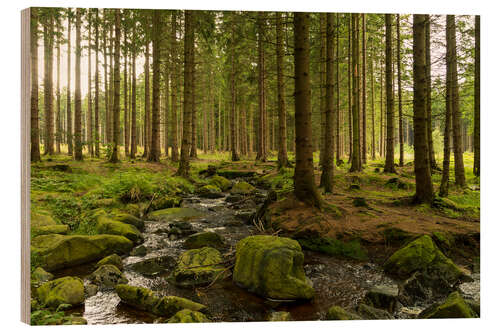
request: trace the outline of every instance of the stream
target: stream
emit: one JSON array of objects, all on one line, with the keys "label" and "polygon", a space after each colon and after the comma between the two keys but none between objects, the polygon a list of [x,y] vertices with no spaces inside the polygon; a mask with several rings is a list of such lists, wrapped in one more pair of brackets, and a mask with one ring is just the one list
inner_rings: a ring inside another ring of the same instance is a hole
[{"label": "stream", "polygon": [[[161,296],[173,295],[187,298],[206,305],[212,321],[220,322],[265,321],[272,311],[289,311],[293,320],[321,320],[330,306],[337,305],[347,308],[354,307],[371,287],[378,285],[395,285],[395,281],[385,275],[380,266],[372,263],[360,263],[345,259],[337,258],[315,252],[305,251],[304,269],[307,277],[312,281],[317,296],[310,302],[277,302],[264,299],[234,285],[230,278],[217,282],[208,288],[187,289],[178,287],[168,282],[166,278],[170,274],[171,267],[156,275],[142,274],[135,269],[133,264],[154,258],[166,258],[167,266],[171,265],[180,254],[185,250],[182,246],[184,238],[175,239],[162,231],[169,222],[177,222],[173,219],[167,222],[145,221],[145,227],[143,231],[144,241],[143,245],[147,248],[147,254],[143,257],[131,255],[123,259],[124,273],[130,285],[143,287],[153,290]],[[237,209],[232,207],[225,201],[226,197],[215,199],[201,198],[195,195],[184,198],[182,207],[194,208],[203,212],[202,216],[191,219],[190,223],[196,232],[203,231],[213,231],[223,236],[229,248],[226,252],[234,250],[237,242],[243,238],[256,233],[256,229],[249,225],[236,216]],[[73,313],[84,317],[89,324],[146,323],[154,323],[157,317],[123,304],[117,294],[112,291],[98,291],[96,295],[86,298],[83,306],[75,309]],[[479,274],[474,274],[475,281],[461,286],[464,297],[478,301],[479,295]],[[84,279],[95,269],[91,264],[65,270],[57,275],[73,275]],[[402,308],[395,314],[395,318],[410,318],[422,310],[425,305],[413,308]],[[261,191],[257,197],[264,198],[267,192]]]}]

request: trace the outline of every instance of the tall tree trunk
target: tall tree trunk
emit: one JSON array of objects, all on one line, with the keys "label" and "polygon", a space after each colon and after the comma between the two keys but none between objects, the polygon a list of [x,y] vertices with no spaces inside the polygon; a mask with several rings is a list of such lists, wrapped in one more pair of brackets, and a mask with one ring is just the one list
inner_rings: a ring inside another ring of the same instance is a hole
[{"label": "tall tree trunk", "polygon": [[283,68],[284,55],[283,34],[283,29],[282,12],[276,12],[276,47],[277,79],[277,103],[279,128],[278,151],[278,168],[287,167],[289,164],[287,153],[286,134],[286,118],[285,95],[285,90]]},{"label": "tall tree trunk", "polygon": [[57,77],[56,82],[56,150],[57,154],[61,154],[61,139],[62,135],[61,120],[61,102],[60,97],[61,99],[60,86],[60,28],[60,21],[58,17],[56,20],[56,34],[57,38],[56,47],[56,59],[57,57],[56,74]]},{"label": "tall tree trunk", "polygon": [[73,128],[71,100],[71,69],[72,71],[71,64],[71,18],[70,13],[71,9],[68,9],[67,30],[67,49],[68,47],[67,56],[67,72],[66,103],[66,124],[66,139],[68,147],[68,155],[73,156]]},{"label": "tall tree trunk", "polygon": [[210,115],[210,123],[209,130],[210,136],[209,145],[211,153],[215,153],[215,148],[216,150],[215,143],[215,121],[214,100],[214,94],[213,89],[215,88],[214,79],[214,74],[212,69],[210,69],[210,74],[209,81],[210,79],[209,96],[209,104],[208,104]]},{"label": "tall tree trunk", "polygon": [[181,157],[177,174],[185,178],[189,178],[189,171],[190,167],[189,158],[189,152],[191,144],[191,123],[192,118],[191,113],[193,109],[193,100],[194,92],[193,88],[194,78],[194,19],[195,12],[188,10],[184,10],[184,32],[184,88],[183,111],[183,130],[181,152]]},{"label": "tall tree trunk", "polygon": [[266,161],[267,156],[266,147],[266,118],[265,93],[265,65],[264,50],[263,41],[265,29],[264,28],[264,13],[259,11],[257,20],[258,30],[258,73],[259,77],[258,81],[259,97],[259,114],[258,141],[257,154],[256,159],[262,161]]},{"label": "tall tree trunk", "polygon": [[[191,117],[192,117],[191,124],[191,136],[190,157],[196,160],[197,156],[197,150],[198,146],[197,137],[198,139],[197,130],[197,115],[196,110],[197,112],[196,103],[196,94],[193,94],[192,98],[193,100],[191,104],[192,108]],[[195,91],[196,81],[196,72],[197,71],[193,70],[193,78],[192,87],[193,91]],[[196,68],[196,64],[194,64],[195,69]]]},{"label": "tall tree trunk", "polygon": [[473,171],[475,176],[478,177],[480,176],[480,16],[476,14],[475,19],[475,61],[474,84],[474,138],[473,142],[474,148],[474,162]]},{"label": "tall tree trunk", "polygon": [[76,13],[76,44],[75,75],[75,105],[74,126],[75,132],[74,136],[75,142],[74,152],[75,156],[75,160],[79,161],[83,161],[82,144],[82,127],[81,120],[82,122],[81,79],[81,55],[82,51],[81,44],[81,19],[82,9],[77,8]]},{"label": "tall tree trunk", "polygon": [[[326,45],[327,41],[326,32],[326,13],[319,13],[320,26],[319,35],[320,39],[319,66],[320,71],[319,75],[320,107],[319,109],[320,113],[320,131],[319,150],[320,148],[319,164],[321,167],[323,166],[325,150],[324,144],[325,138],[325,131],[326,105],[325,101],[326,99]],[[320,183],[320,187],[324,187],[321,181]]]},{"label": "tall tree trunk", "polygon": [[123,74],[124,79],[123,83],[124,117],[124,132],[123,130],[124,138],[124,150],[125,156],[129,156],[129,144],[130,144],[129,140],[130,136],[129,125],[129,114],[128,81],[128,49],[127,30],[124,26],[123,32],[123,36],[124,42],[123,40],[124,70],[124,76]]},{"label": "tall tree trunk", "polygon": [[352,14],[351,26],[352,36],[352,70],[351,68],[352,76],[353,97],[352,110],[352,155],[350,172],[358,172],[362,169],[360,149],[360,131],[359,112],[360,110],[359,87],[359,23],[358,14]]},{"label": "tall tree trunk", "polygon": [[431,174],[432,170],[437,168],[437,165],[434,152],[432,133],[432,107],[431,94],[432,90],[431,63],[430,33],[430,15],[426,15],[426,25],[425,29],[426,37],[426,84],[427,82],[426,91],[426,101],[427,123],[427,131],[429,147],[429,159],[431,167]]},{"label": "tall tree trunk", "polygon": [[107,125],[106,129],[107,133],[107,144],[112,144],[113,140],[113,101],[114,95],[113,88],[114,90],[113,71],[113,29],[110,21],[108,51],[109,61],[108,94],[108,107],[107,120],[106,118]]},{"label": "tall tree trunk", "polygon": [[397,69],[398,91],[398,103],[399,125],[399,141],[400,151],[399,164],[402,168],[404,165],[404,149],[403,126],[402,102],[401,72],[401,46],[400,23],[400,17],[397,13]]},{"label": "tall tree trunk", "polygon": [[161,153],[160,142],[160,88],[160,58],[160,15],[158,10],[153,10],[152,13],[153,29],[152,33],[153,55],[153,80],[152,84],[153,94],[152,117],[151,127],[152,129],[152,134],[150,152],[148,159],[148,161],[155,162],[159,162]]},{"label": "tall tree trunk", "polygon": [[177,134],[178,130],[177,125],[177,95],[178,87],[177,83],[178,77],[178,73],[177,66],[178,68],[177,53],[177,18],[176,11],[172,11],[172,23],[170,39],[171,47],[171,63],[172,67],[171,74],[172,81],[171,98],[171,127],[170,131],[172,146],[172,153],[171,157],[173,162],[177,162],[179,159]]},{"label": "tall tree trunk", "polygon": [[457,76],[457,61],[456,38],[456,30],[455,15],[447,15],[447,29],[449,29],[450,37],[451,59],[451,93],[452,113],[453,135],[453,148],[454,154],[455,176],[455,182],[457,186],[466,187],[463,157],[462,134],[461,129],[462,126],[461,113],[459,106],[458,77]]},{"label": "tall tree trunk", "polygon": [[236,45],[235,38],[236,40],[235,29],[235,15],[233,12],[231,20],[231,55],[230,53],[231,61],[231,98],[230,126],[231,136],[231,157],[232,161],[237,161],[240,159],[238,154],[236,140],[236,123],[235,119],[236,115],[236,89],[235,84],[236,68],[235,51]]},{"label": "tall tree trunk", "polygon": [[54,32],[54,19],[53,14],[51,11],[45,19],[44,26],[44,107],[45,129],[44,154],[53,155],[54,153],[54,131],[53,92],[53,54]]},{"label": "tall tree trunk", "polygon": [[151,141],[151,134],[150,136],[151,131],[150,98],[150,85],[149,81],[150,71],[150,66],[149,57],[150,59],[149,50],[149,42],[147,40],[145,50],[145,63],[144,67],[145,83],[145,87],[144,118],[144,138],[145,136],[144,144],[144,148],[143,157],[148,158],[150,153]]},{"label": "tall tree trunk", "polygon": [[38,85],[38,9],[32,6],[31,10],[30,33],[31,65],[31,91],[30,110],[31,114],[30,116],[31,134],[30,132],[31,140],[31,147],[30,158],[32,163],[41,161],[40,155],[39,120],[39,108],[38,104],[39,100]]},{"label": "tall tree trunk", "polygon": [[365,164],[367,163],[367,151],[366,128],[366,100],[367,102],[366,93],[366,34],[366,14],[362,14],[362,55],[363,59],[362,68],[362,102],[363,106],[362,111],[363,115],[362,120],[363,125],[362,130],[362,163]]},{"label": "tall tree trunk", "polygon": [[[104,130],[102,138],[104,144],[109,144],[109,138],[108,134],[110,106],[109,103],[109,93],[108,70],[108,54],[107,49],[108,51],[107,40],[107,29],[104,25],[103,34],[103,46],[104,68],[104,91],[105,107],[104,118],[102,124]],[[104,9],[103,16],[103,23],[107,22],[106,21],[106,9]]]},{"label": "tall tree trunk", "polygon": [[[88,150],[90,156],[94,156],[93,147],[93,140],[92,109],[92,95],[91,64],[91,48],[92,50],[91,43],[91,23],[89,22],[88,29],[88,47],[87,45],[88,53],[87,57],[88,63],[87,69],[88,68],[87,78],[88,82],[87,103],[87,111],[86,115],[87,121],[87,138],[86,136]],[[90,22],[90,12],[87,16]]]},{"label": "tall tree trunk", "polygon": [[113,62],[114,66],[113,81],[114,85],[113,90],[114,95],[113,100],[113,144],[111,157],[110,162],[114,163],[118,162],[118,152],[120,133],[120,122],[119,124],[120,116],[120,51],[121,29],[120,24],[121,20],[120,15],[120,9],[114,9],[114,14],[115,22],[114,27],[115,31],[114,42],[114,60]]},{"label": "tall tree trunk", "polygon": [[440,187],[439,196],[444,197],[448,196],[450,163],[450,143],[452,126],[451,122],[452,114],[452,101],[451,70],[451,36],[449,27],[447,25],[446,32],[446,77],[445,118],[444,135],[443,142],[444,146],[443,159],[443,167]]},{"label": "tall tree trunk", "polygon": [[100,147],[99,124],[99,64],[99,9],[96,9],[95,22],[95,84],[95,93],[94,104],[95,108],[94,113],[94,149],[96,157],[100,157]]},{"label": "tall tree trunk", "polygon": [[392,14],[385,14],[385,20],[386,32],[385,36],[386,44],[386,54],[385,58],[386,64],[386,105],[387,109],[386,128],[386,157],[385,161],[384,172],[389,173],[396,173],[394,162],[394,109],[393,82],[392,59],[392,52],[393,54],[392,45]]},{"label": "tall tree trunk", "polygon": [[310,97],[311,93],[309,67],[309,56],[310,52],[309,37],[309,13],[294,13],[294,39],[295,103],[295,122],[296,134],[295,138],[296,146],[296,162],[294,178],[294,192],[297,199],[317,207],[321,207],[322,203],[322,199],[316,187],[314,179],[313,150],[312,139],[311,108]]},{"label": "tall tree trunk", "polygon": [[133,24],[132,31],[132,80],[131,103],[131,135],[130,158],[134,160],[137,152],[137,120],[137,111],[136,100],[137,102],[136,93],[136,47],[135,42],[136,44],[136,28]]},{"label": "tall tree trunk", "polygon": [[325,151],[324,152],[321,180],[321,184],[324,188],[325,192],[330,193],[333,191],[334,161],[334,144],[333,140],[334,122],[334,60],[334,13],[327,13],[326,21],[326,97],[325,102],[326,106],[325,123],[325,133],[323,145]]},{"label": "tall tree trunk", "polygon": [[374,65],[373,52],[371,52],[370,61],[370,79],[371,87],[370,91],[371,97],[371,117],[372,131],[371,135],[372,139],[371,158],[373,160],[375,160],[376,156],[376,149],[375,128],[375,101],[374,97],[375,93],[374,84]]},{"label": "tall tree trunk", "polygon": [[347,90],[348,88],[348,127],[349,131],[348,135],[349,147],[349,159],[348,163],[352,162],[353,149],[352,144],[352,110],[353,106],[352,103],[353,99],[352,94],[353,90],[350,88],[354,86],[352,80],[353,76],[352,65],[353,60],[352,57],[353,56],[352,47],[353,42],[352,39],[353,34],[351,24],[352,19],[350,14],[347,14],[348,16],[347,22],[348,28],[348,85]]},{"label": "tall tree trunk", "polygon": [[431,176],[426,127],[426,79],[425,30],[425,15],[416,15],[413,15],[413,71],[414,93],[413,104],[414,114],[413,118],[414,128],[414,139],[415,155],[414,164],[416,180],[416,193],[414,198],[416,203],[432,202],[434,196]]},{"label": "tall tree trunk", "polygon": [[336,49],[335,70],[336,92],[335,98],[336,108],[336,122],[335,120],[336,127],[335,136],[336,134],[335,145],[336,159],[337,165],[340,165],[341,156],[340,139],[340,89],[339,71],[340,59],[340,54],[339,49],[340,51],[339,37],[340,33],[339,32],[339,14],[337,13],[335,14],[336,18],[335,39]]},{"label": "tall tree trunk", "polygon": [[384,156],[384,107],[383,103],[384,101],[383,82],[384,84],[383,76],[384,72],[383,67],[383,59],[381,56],[380,65],[380,130],[379,145],[379,149],[380,157]]}]

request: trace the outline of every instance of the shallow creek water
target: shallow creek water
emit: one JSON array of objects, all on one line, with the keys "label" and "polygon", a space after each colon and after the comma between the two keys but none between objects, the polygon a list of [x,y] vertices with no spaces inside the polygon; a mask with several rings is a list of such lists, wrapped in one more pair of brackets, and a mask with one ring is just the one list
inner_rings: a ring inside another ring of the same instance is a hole
[{"label": "shallow creek water", "polygon": [[[165,227],[167,222],[146,221],[143,233],[145,241],[143,245],[149,250],[145,257],[130,256],[123,258],[124,273],[130,285],[146,287],[162,295],[174,295],[184,297],[203,304],[207,306],[213,321],[264,321],[271,311],[290,311],[293,320],[314,320],[323,319],[328,308],[332,305],[338,305],[349,308],[355,306],[372,286],[383,284],[394,286],[395,282],[383,274],[381,267],[371,263],[359,263],[304,250],[305,256],[304,268],[307,276],[313,283],[316,295],[313,301],[298,303],[276,302],[264,299],[235,286],[230,279],[217,282],[209,288],[187,289],[177,287],[167,282],[168,271],[157,276],[148,277],[130,269],[129,265],[146,259],[168,255],[177,258],[184,250],[182,244],[184,239],[172,240],[158,230]],[[215,199],[206,199],[194,196],[185,198],[182,206],[194,208],[202,211],[203,215],[190,221],[196,231],[214,231],[222,235],[230,246],[226,252],[233,250],[240,239],[255,233],[255,229],[237,218],[235,212],[223,198]],[[74,311],[85,317],[89,324],[142,323],[153,323],[156,317],[123,304],[114,291],[99,291],[96,295],[86,298],[84,306]],[[478,300],[479,294],[479,274],[476,281],[462,286],[462,290],[467,298]],[[84,278],[92,272],[93,267],[88,265],[61,272],[57,275],[74,275]],[[399,318],[408,318],[408,314],[421,312],[422,308],[401,309],[395,316]]]}]

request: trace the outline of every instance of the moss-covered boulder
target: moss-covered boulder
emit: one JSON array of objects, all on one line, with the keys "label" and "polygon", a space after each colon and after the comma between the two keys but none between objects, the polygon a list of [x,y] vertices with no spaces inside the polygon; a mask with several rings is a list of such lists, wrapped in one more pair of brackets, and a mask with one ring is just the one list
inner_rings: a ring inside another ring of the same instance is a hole
[{"label": "moss-covered boulder", "polygon": [[203,186],[196,190],[196,194],[201,197],[204,198],[214,199],[224,197],[224,195],[221,190],[220,188],[215,185],[208,184]]},{"label": "moss-covered boulder", "polygon": [[187,249],[195,249],[204,247],[223,248],[225,244],[223,237],[218,234],[214,232],[199,232],[188,236],[184,242],[184,247]]},{"label": "moss-covered boulder", "polygon": [[99,267],[89,276],[89,280],[94,284],[98,286],[101,290],[105,290],[112,289],[118,284],[124,284],[129,283],[127,279],[119,269],[115,266],[110,264],[106,264]]},{"label": "moss-covered boulder", "polygon": [[32,230],[32,234],[40,235],[51,234],[63,234],[63,235],[67,234],[70,230],[69,226],[61,224],[62,225],[58,225],[42,226],[37,228],[33,228]]},{"label": "moss-covered boulder", "polygon": [[230,192],[232,194],[249,195],[254,193],[257,191],[255,187],[248,183],[243,181],[239,182],[234,185],[233,186]]},{"label": "moss-covered boulder", "polygon": [[453,286],[459,281],[464,280],[471,280],[465,273],[448,258],[443,254],[428,235],[424,235],[413,241],[395,252],[384,264],[384,270],[388,273],[403,279],[409,278],[413,272],[423,272],[429,281],[439,281],[440,287]]},{"label": "moss-covered boulder", "polygon": [[163,256],[150,258],[137,262],[127,265],[127,269],[129,269],[148,277],[153,277],[170,270],[174,269],[176,265],[176,261],[175,258],[169,255]]},{"label": "moss-covered boulder", "polygon": [[326,320],[361,320],[362,318],[358,315],[355,313],[348,311],[343,308],[339,306],[333,306],[328,309],[326,316]]},{"label": "moss-covered boulder", "polygon": [[238,285],[255,293],[267,298],[288,300],[293,299],[311,299],[314,295],[314,290],[305,275],[303,268],[303,263],[304,257],[300,246],[298,242],[289,238],[264,235],[258,235],[256,236],[249,236],[238,242],[236,250],[236,262],[233,274],[233,281]]},{"label": "moss-covered boulder", "polygon": [[339,256],[346,257],[358,260],[364,260],[368,259],[366,252],[363,248],[358,240],[354,240],[345,242],[341,240],[336,239],[327,237],[308,237],[304,238],[299,238],[297,239],[299,243],[304,249],[328,254],[334,256]]},{"label": "moss-covered boulder", "polygon": [[202,248],[189,250],[183,253],[178,259],[177,266],[170,276],[170,280],[176,285],[189,287],[207,285],[214,281],[217,278],[221,279],[225,277],[225,267],[221,264],[223,260],[219,251],[210,247],[204,247]]},{"label": "moss-covered boulder", "polygon": [[389,313],[386,310],[378,309],[374,307],[362,303],[358,306],[357,311],[362,318],[372,320],[394,319],[394,317]]},{"label": "moss-covered boulder", "polygon": [[66,234],[70,231],[69,226],[60,223],[53,219],[53,218],[48,212],[42,211],[35,211],[37,212],[32,211],[30,216],[31,222],[30,221],[31,231],[32,235],[60,234]]},{"label": "moss-covered boulder", "polygon": [[148,289],[140,287],[131,286],[123,284],[118,284],[115,289],[122,302],[128,305],[144,311],[150,312],[158,316],[170,317],[179,311],[186,309],[194,311],[205,311],[206,307],[203,305],[181,297],[173,296],[157,297],[154,292]]},{"label": "moss-covered boulder", "polygon": [[105,265],[113,265],[121,271],[123,268],[123,264],[122,260],[120,256],[116,254],[112,254],[104,258],[97,262],[96,267],[99,267]]},{"label": "moss-covered boulder", "polygon": [[131,214],[123,212],[117,210],[113,210],[110,215],[110,218],[116,221],[128,224],[133,226],[140,230],[144,230],[144,221]]},{"label": "moss-covered boulder", "polygon": [[148,214],[148,219],[156,221],[167,222],[180,219],[181,220],[189,220],[203,215],[203,212],[192,208],[177,207],[175,208],[171,208],[154,211]]},{"label": "moss-covered boulder", "polygon": [[32,238],[31,243],[31,253],[37,257],[40,262],[41,267],[49,271],[67,267],[71,267],[90,262],[99,260],[112,253],[125,254],[129,252],[133,246],[133,242],[123,236],[109,235],[96,235],[92,236],[74,235],[69,236],[65,235],[52,234],[50,235],[43,235]]},{"label": "moss-covered boulder", "polygon": [[448,296],[444,302],[434,304],[422,311],[417,317],[423,319],[438,318],[473,318],[477,317],[474,312],[471,308],[464,300],[456,290]]},{"label": "moss-covered boulder", "polygon": [[398,287],[395,285],[390,286],[388,285],[378,285],[373,287],[368,291],[363,300],[363,303],[377,308],[386,310],[390,313],[395,313],[396,307],[398,300]]},{"label": "moss-covered boulder", "polygon": [[207,323],[211,321],[204,315],[204,314],[197,311],[193,311],[188,309],[185,309],[178,312],[168,320],[168,323]]},{"label": "moss-covered boulder", "polygon": [[55,221],[53,217],[48,212],[44,211],[37,211],[31,210],[30,215],[30,224],[32,228],[35,228],[45,226],[58,225],[59,223]]},{"label": "moss-covered boulder", "polygon": [[218,169],[217,172],[218,175],[224,177],[228,179],[245,178],[250,177],[254,177],[256,173],[256,171],[250,170],[245,170],[227,169],[223,169],[225,170]]},{"label": "moss-covered boulder", "polygon": [[97,219],[96,229],[98,233],[103,234],[119,235],[127,238],[136,244],[142,243],[144,239],[142,235],[138,229],[134,226],[129,224],[117,221],[105,216],[100,215]]},{"label": "moss-covered boulder", "polygon": [[140,245],[136,247],[130,252],[131,257],[132,256],[144,257],[147,254],[148,250],[144,245]]},{"label": "moss-covered boulder", "polygon": [[291,321],[293,320],[290,313],[285,311],[279,311],[275,312],[271,312],[268,317],[268,321]]},{"label": "moss-covered boulder", "polygon": [[152,211],[165,209],[169,208],[178,207],[180,206],[182,202],[182,198],[181,197],[173,196],[163,196],[158,198],[157,198],[151,203],[150,210]]},{"label": "moss-covered boulder", "polygon": [[211,177],[208,182],[210,185],[214,185],[216,186],[223,191],[227,191],[231,188],[232,184],[229,180],[223,177],[218,175],[215,175]]},{"label": "moss-covered boulder", "polygon": [[37,267],[31,274],[31,280],[36,284],[40,284],[53,280],[54,276],[54,275],[46,271],[41,267]]},{"label": "moss-covered boulder", "polygon": [[72,306],[80,305],[84,300],[84,288],[83,281],[76,277],[67,276],[51,281],[45,283],[37,289],[36,293],[41,303],[47,307],[56,308],[62,304],[69,304]]}]

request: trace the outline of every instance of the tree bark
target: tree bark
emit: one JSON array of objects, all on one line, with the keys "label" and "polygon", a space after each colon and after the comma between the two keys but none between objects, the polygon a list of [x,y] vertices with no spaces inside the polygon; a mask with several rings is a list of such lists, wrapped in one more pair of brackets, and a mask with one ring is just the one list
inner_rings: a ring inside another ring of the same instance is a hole
[{"label": "tree bark", "polygon": [[431,167],[431,171],[437,168],[437,164],[435,158],[433,143],[432,132],[432,107],[431,94],[432,90],[431,65],[431,59],[430,36],[430,15],[426,15],[426,25],[425,29],[426,37],[426,77],[426,101],[427,123],[427,131],[429,147],[429,159]]},{"label": "tree bark", "polygon": [[353,37],[352,38],[352,83],[353,98],[352,109],[352,155],[350,172],[358,172],[362,170],[360,147],[360,126],[359,117],[360,115],[359,81],[359,23],[358,14],[352,14],[351,29]]},{"label": "tree bark", "polygon": [[236,135],[236,120],[235,122],[236,114],[236,89],[235,85],[236,67],[235,52],[236,44],[235,37],[236,39],[235,30],[235,13],[232,14],[231,29],[231,55],[230,53],[231,61],[231,98],[230,126],[231,136],[231,157],[232,161],[238,161],[240,158],[237,150]]},{"label": "tree bark", "polygon": [[475,61],[474,84],[474,138],[473,142],[474,150],[474,161],[473,172],[476,177],[480,177],[480,16],[476,14],[475,19]]},{"label": "tree bark", "polygon": [[370,62],[370,79],[371,87],[370,91],[371,95],[371,118],[372,130],[371,137],[372,135],[371,160],[375,160],[376,156],[376,149],[375,128],[375,102],[374,97],[375,93],[374,84],[374,65],[373,52],[371,53]]},{"label": "tree bark", "polygon": [[88,53],[87,57],[88,63],[87,69],[88,68],[87,78],[88,82],[87,103],[87,112],[86,116],[87,122],[87,132],[86,130],[87,138],[86,136],[88,151],[90,156],[94,156],[93,147],[93,136],[92,131],[93,133],[92,116],[92,95],[91,64],[91,24],[90,19],[91,15],[89,11],[87,17],[89,21],[88,24],[88,47],[87,45]]},{"label": "tree bark", "polygon": [[177,64],[178,66],[177,57],[177,15],[176,11],[172,11],[172,24],[170,37],[171,49],[171,79],[172,83],[171,94],[171,127],[170,132],[172,145],[171,146],[171,158],[173,162],[177,162],[179,159],[178,147],[178,143],[177,112],[177,95],[178,87],[177,83],[178,75]]},{"label": "tree bark", "polygon": [[316,207],[321,207],[322,203],[322,199],[316,188],[314,177],[313,154],[311,116],[310,89],[309,60],[310,49],[309,40],[309,13],[294,13],[294,46],[295,96],[296,160],[294,179],[294,192],[297,199]]},{"label": "tree bark", "polygon": [[184,89],[183,112],[183,131],[181,151],[181,158],[177,174],[185,178],[189,178],[189,170],[190,166],[189,159],[189,152],[191,144],[191,113],[193,109],[193,100],[194,92],[193,88],[194,74],[194,12],[186,9],[184,12],[184,32],[185,30],[184,39]]},{"label": "tree bark", "polygon": [[367,163],[367,151],[366,128],[366,100],[367,102],[366,93],[366,53],[367,55],[366,48],[366,14],[362,14],[362,55],[363,59],[362,68],[362,115],[363,113],[362,120],[362,151],[361,155],[362,163],[365,164]]},{"label": "tree bark", "polygon": [[152,34],[153,56],[153,71],[152,88],[153,92],[152,115],[152,120],[151,124],[152,134],[150,152],[148,159],[151,162],[159,162],[161,153],[160,142],[160,69],[160,15],[158,10],[152,10],[152,16],[153,28]]},{"label": "tree bark", "polygon": [[128,41],[127,30],[124,26],[123,33],[123,46],[124,68],[124,72],[123,76],[124,78],[123,83],[124,117],[124,124],[123,128],[124,128],[123,134],[124,140],[124,150],[125,156],[129,156],[130,143],[129,140],[130,136],[129,125],[129,113],[128,80],[129,63],[128,62]]},{"label": "tree bark", "polygon": [[58,17],[56,20],[56,34],[57,38],[56,47],[56,56],[57,60],[56,65],[56,77],[57,75],[56,84],[56,153],[59,154],[61,153],[61,136],[62,138],[61,130],[62,132],[61,123],[61,111],[60,96],[61,98],[60,89],[60,35],[59,37],[60,31],[60,21]]},{"label": "tree bark", "polygon": [[95,108],[94,115],[94,152],[96,157],[100,157],[100,147],[99,124],[99,9],[96,9],[95,22],[95,83],[95,93],[94,104]]},{"label": "tree bark", "polygon": [[31,65],[31,88],[30,113],[31,111],[30,119],[31,133],[30,131],[31,141],[31,145],[30,158],[32,163],[41,161],[40,155],[39,120],[39,108],[38,104],[39,100],[38,85],[38,9],[33,7],[31,10],[30,33]]},{"label": "tree bark", "polygon": [[325,133],[323,145],[324,151],[321,180],[321,185],[323,186],[326,193],[331,193],[333,190],[334,162],[334,144],[333,140],[334,122],[334,70],[334,13],[327,13],[326,24],[326,94],[325,102],[326,106],[325,123]]},{"label": "tree bark", "polygon": [[67,125],[66,126],[66,139],[68,147],[68,155],[73,156],[73,129],[72,131],[73,125],[71,107],[71,72],[72,69],[71,66],[71,9],[68,9],[67,30],[67,45],[68,49],[67,56],[67,80],[66,95],[67,93],[66,102],[66,114],[67,112],[66,121]]},{"label": "tree bark", "polygon": [[75,160],[79,161],[83,161],[82,144],[82,128],[81,124],[82,118],[81,93],[81,13],[83,9],[77,8],[76,13],[76,44],[75,75],[75,136],[74,134],[75,142],[74,152],[75,156]]},{"label": "tree bark", "polygon": [[440,187],[439,196],[444,197],[448,196],[449,182],[450,160],[450,150],[451,128],[452,108],[451,93],[452,89],[451,84],[451,56],[451,36],[449,27],[447,25],[446,32],[446,86],[445,109],[445,120],[443,144],[444,144],[443,161],[443,167]]},{"label": "tree bark", "polygon": [[150,95],[150,85],[149,80],[150,72],[149,74],[150,68],[150,64],[149,60],[150,56],[149,47],[149,41],[146,41],[145,54],[145,63],[144,67],[145,85],[144,119],[144,138],[145,136],[144,144],[144,148],[143,157],[148,158],[150,153],[151,141],[151,112],[150,108],[151,108],[150,104],[151,100]]},{"label": "tree bark", "polygon": [[386,64],[386,106],[387,110],[386,125],[386,154],[384,172],[389,173],[396,173],[394,162],[394,109],[393,82],[392,59],[392,52],[393,54],[392,45],[392,14],[385,14],[385,20],[386,32],[385,37],[386,43],[386,54],[385,58]]},{"label": "tree bark", "polygon": [[400,23],[400,17],[397,13],[397,69],[398,91],[398,103],[399,125],[399,141],[400,151],[399,164],[402,168],[404,165],[404,149],[403,126],[402,102],[401,72],[401,46]]},{"label": "tree bark", "polygon": [[113,62],[114,66],[113,81],[114,85],[113,90],[114,95],[113,100],[113,144],[111,157],[109,162],[115,163],[119,160],[118,156],[118,152],[120,133],[120,122],[119,124],[120,116],[120,51],[121,29],[120,24],[121,20],[120,15],[120,9],[114,9],[114,16],[115,22],[114,27],[115,31],[114,44],[114,60]]},{"label": "tree bark", "polygon": [[134,160],[137,152],[137,112],[136,99],[137,101],[136,92],[137,89],[136,84],[136,27],[137,26],[133,25],[132,30],[132,80],[131,103],[131,135],[130,158]]},{"label": "tree bark", "polygon": [[267,115],[265,103],[265,67],[264,48],[263,44],[264,32],[264,13],[259,11],[257,20],[258,30],[258,73],[259,77],[258,81],[259,97],[259,114],[258,141],[257,154],[256,159],[262,161],[266,161],[267,157],[266,146],[266,119]]},{"label": "tree bark", "polygon": [[277,79],[277,101],[279,129],[278,134],[279,134],[278,143],[278,168],[288,167],[289,163],[287,154],[286,133],[286,117],[285,94],[285,90],[283,68],[284,51],[283,38],[283,27],[282,12],[276,12],[276,47]]},{"label": "tree bark", "polygon": [[414,138],[415,156],[414,165],[416,181],[416,193],[414,199],[416,203],[432,202],[434,196],[431,176],[426,127],[426,81],[427,77],[426,73],[425,44],[425,15],[413,15],[413,70],[414,92],[413,104],[414,114],[413,118],[414,126]]},{"label": "tree bark", "polygon": [[45,130],[44,153],[46,155],[54,155],[54,131],[53,92],[53,54],[54,32],[54,18],[52,12],[48,12],[44,22],[44,110]]}]

